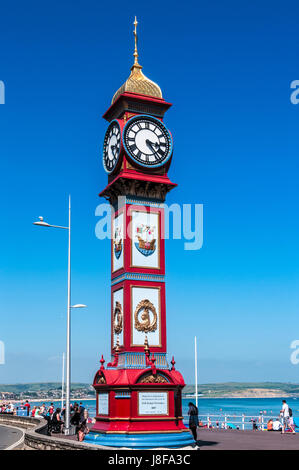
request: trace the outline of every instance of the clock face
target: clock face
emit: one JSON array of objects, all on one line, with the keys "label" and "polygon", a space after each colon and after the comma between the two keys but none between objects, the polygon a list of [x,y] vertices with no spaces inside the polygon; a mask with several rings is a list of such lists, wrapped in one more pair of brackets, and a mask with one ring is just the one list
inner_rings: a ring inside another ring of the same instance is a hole
[{"label": "clock face", "polygon": [[104,168],[107,173],[111,173],[115,168],[119,158],[121,145],[121,132],[120,127],[117,121],[112,121],[109,126],[106,132],[104,140],[103,157],[103,162]]},{"label": "clock face", "polygon": [[147,167],[158,167],[164,165],[170,157],[172,153],[172,139],[169,132],[162,122],[157,119],[150,116],[140,115],[130,119],[126,125],[124,131],[124,146],[129,156],[140,165]]}]

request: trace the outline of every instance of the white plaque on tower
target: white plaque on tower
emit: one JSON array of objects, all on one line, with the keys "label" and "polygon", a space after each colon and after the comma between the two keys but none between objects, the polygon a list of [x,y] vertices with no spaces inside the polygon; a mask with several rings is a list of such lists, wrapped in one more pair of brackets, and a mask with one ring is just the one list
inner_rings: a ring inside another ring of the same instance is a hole
[{"label": "white plaque on tower", "polygon": [[168,392],[138,392],[138,415],[168,415],[169,412],[168,407]]},{"label": "white plaque on tower", "polygon": [[98,393],[98,414],[101,415],[109,415],[109,401],[108,403],[109,394],[107,393]]}]

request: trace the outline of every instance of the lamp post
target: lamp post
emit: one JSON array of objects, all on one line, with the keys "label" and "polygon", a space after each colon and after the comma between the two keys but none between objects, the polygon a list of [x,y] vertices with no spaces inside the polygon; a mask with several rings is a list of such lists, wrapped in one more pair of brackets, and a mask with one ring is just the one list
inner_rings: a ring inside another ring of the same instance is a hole
[{"label": "lamp post", "polygon": [[69,223],[67,227],[63,226],[55,225],[50,224],[44,221],[43,217],[39,217],[39,221],[33,223],[39,226],[56,228],[68,230],[68,272],[67,295],[67,331],[66,354],[66,394],[65,425],[65,434],[69,436],[70,430],[70,378],[71,374],[70,367],[70,326],[71,317],[70,319],[71,308],[79,308],[86,307],[86,305],[78,304],[71,306],[71,196],[69,196],[69,206],[68,211],[69,219]]},{"label": "lamp post", "polygon": [[197,357],[197,338],[196,335],[194,340],[195,354],[195,393],[196,407],[198,407],[198,374]]},{"label": "lamp post", "polygon": [[65,358],[65,354],[63,351],[62,358],[62,379],[61,396],[61,410],[63,410],[64,404],[64,386],[65,388],[64,382],[65,382],[64,378],[64,374]]}]

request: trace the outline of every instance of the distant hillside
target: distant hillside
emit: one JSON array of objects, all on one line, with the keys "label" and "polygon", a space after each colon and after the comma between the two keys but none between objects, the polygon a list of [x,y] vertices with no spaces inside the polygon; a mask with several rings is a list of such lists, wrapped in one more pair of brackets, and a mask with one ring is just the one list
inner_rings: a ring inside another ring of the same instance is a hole
[{"label": "distant hillside", "polygon": [[[38,400],[55,400],[61,398],[61,383],[50,382],[48,383],[38,383],[16,384],[0,384],[0,400],[21,400],[25,399]],[[95,398],[95,390],[90,384],[80,383],[72,383],[70,394],[71,398]]]},{"label": "distant hillside", "polygon": [[[205,397],[263,397],[299,396],[299,384],[279,382],[228,382],[224,383],[199,384],[198,389],[198,393],[202,394]],[[184,389],[184,394],[193,394],[195,389],[195,385],[187,385]]]},{"label": "distant hillside", "polygon": [[[48,383],[37,383],[15,384],[0,384],[0,392],[19,393],[24,392],[22,393],[29,392],[44,392],[52,390],[56,390],[61,388],[61,383],[50,382]],[[86,389],[91,387],[91,384],[81,383],[72,383],[70,388],[74,391],[80,389]]]},{"label": "distant hillside", "polygon": [[[299,396],[299,384],[279,382],[228,382],[224,383],[199,384],[198,388],[198,393],[205,397],[266,397]],[[48,383],[7,384],[0,385],[0,399],[2,394],[13,394],[17,398],[32,397],[59,397],[61,393],[61,383],[50,382]],[[81,383],[72,383],[71,388],[72,397],[79,396],[94,396],[94,390],[91,384]],[[184,395],[194,393],[194,385],[186,385],[183,391]]]}]

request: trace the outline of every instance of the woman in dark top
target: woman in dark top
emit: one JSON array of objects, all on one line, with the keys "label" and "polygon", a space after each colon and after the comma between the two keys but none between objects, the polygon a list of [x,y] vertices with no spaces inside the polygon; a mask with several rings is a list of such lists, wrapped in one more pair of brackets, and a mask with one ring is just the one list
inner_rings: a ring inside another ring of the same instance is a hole
[{"label": "woman in dark top", "polygon": [[48,416],[45,416],[48,422],[47,427],[47,434],[51,436],[51,432],[55,432],[57,433],[61,432],[61,430],[62,424],[60,412],[61,414],[61,409],[59,408],[57,408],[55,412]]},{"label": "woman in dark top", "polygon": [[189,417],[189,427],[193,435],[195,441],[197,441],[197,428],[199,423],[198,418],[198,408],[191,402],[190,401],[188,405],[189,407],[188,413]]},{"label": "woman in dark top", "polygon": [[53,412],[52,423],[52,431],[57,433],[61,432],[62,423],[61,416],[61,409],[59,408],[58,407],[54,413]]},{"label": "woman in dark top", "polygon": [[80,421],[80,415],[79,406],[76,402],[74,405],[72,414],[71,419],[70,421],[72,425],[78,426]]}]

